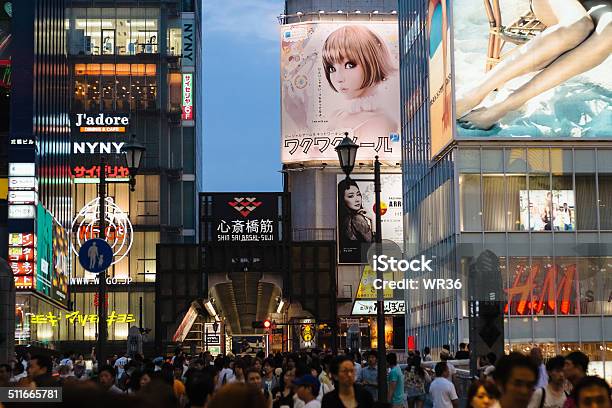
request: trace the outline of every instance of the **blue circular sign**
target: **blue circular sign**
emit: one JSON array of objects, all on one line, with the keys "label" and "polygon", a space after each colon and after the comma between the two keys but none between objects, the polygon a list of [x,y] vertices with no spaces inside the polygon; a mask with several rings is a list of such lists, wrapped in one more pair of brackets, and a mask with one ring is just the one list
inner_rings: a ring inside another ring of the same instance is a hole
[{"label": "blue circular sign", "polygon": [[93,273],[99,273],[107,269],[112,263],[114,254],[112,248],[105,240],[98,238],[90,239],[84,242],[79,251],[79,261],[82,267],[86,270]]}]

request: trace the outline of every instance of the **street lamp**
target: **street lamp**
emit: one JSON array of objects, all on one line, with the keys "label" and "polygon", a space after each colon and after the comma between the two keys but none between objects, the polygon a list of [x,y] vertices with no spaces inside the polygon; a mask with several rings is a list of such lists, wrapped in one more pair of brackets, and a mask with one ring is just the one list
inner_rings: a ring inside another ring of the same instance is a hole
[{"label": "street lamp", "polygon": [[[106,271],[99,272],[98,297],[98,341],[96,353],[98,364],[98,370],[105,362],[104,348],[106,344],[108,335],[106,300]],[[129,170],[129,182],[131,191],[135,190],[136,181],[135,177],[140,166],[142,157],[146,149],[142,144],[138,143],[133,133],[131,142],[125,145],[122,152],[126,160],[126,166]],[[106,240],[106,222],[105,218],[106,214],[105,208],[106,200],[106,160],[104,156],[100,156],[99,191],[99,239]]]},{"label": "street lamp", "polygon": [[135,192],[135,177],[139,169],[141,162],[142,157],[146,149],[143,145],[136,140],[136,136],[133,134],[130,142],[124,145],[122,153],[124,153],[127,167],[129,171],[130,183],[130,190]]},{"label": "street lamp", "polygon": [[[382,403],[387,403],[387,383],[386,360],[385,333],[384,300],[384,293],[382,288],[377,290],[377,331],[378,389],[378,400]],[[381,255],[382,249],[381,205],[381,201],[380,162],[378,156],[375,156],[374,169],[375,205],[375,227],[376,231],[375,235],[376,255]],[[348,178],[354,167],[358,146],[348,137],[348,133],[345,133],[345,137],[335,149],[337,153],[341,168]],[[376,271],[377,278],[380,282],[384,279],[382,271],[378,267]]]}]

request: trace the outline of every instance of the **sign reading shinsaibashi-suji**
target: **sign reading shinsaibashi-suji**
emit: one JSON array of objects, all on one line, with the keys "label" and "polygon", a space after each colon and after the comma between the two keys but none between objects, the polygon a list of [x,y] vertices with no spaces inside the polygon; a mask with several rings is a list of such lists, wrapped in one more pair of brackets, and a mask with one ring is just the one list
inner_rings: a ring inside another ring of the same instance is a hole
[{"label": "sign reading shinsaibashi-suji", "polygon": [[278,239],[278,226],[279,222],[278,205],[279,196],[275,193],[230,193],[215,195],[213,199],[213,226],[215,230],[213,236],[215,242],[263,242],[274,241]]}]

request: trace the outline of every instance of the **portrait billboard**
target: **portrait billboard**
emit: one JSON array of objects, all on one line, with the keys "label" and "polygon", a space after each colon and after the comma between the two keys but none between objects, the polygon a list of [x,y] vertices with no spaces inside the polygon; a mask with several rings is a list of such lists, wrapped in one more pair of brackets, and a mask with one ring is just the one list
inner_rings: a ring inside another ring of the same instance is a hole
[{"label": "portrait billboard", "polygon": [[461,139],[487,138],[500,139],[513,138],[588,139],[612,136],[612,109],[611,105],[612,81],[612,60],[610,56],[609,39],[599,34],[606,23],[605,13],[597,10],[600,2],[574,2],[576,7],[560,6],[552,10],[538,2],[523,0],[495,2],[476,0],[453,0],[453,48],[454,58],[456,138]]},{"label": "portrait billboard", "polygon": [[[364,249],[373,241],[375,229],[375,195],[373,179],[373,174],[354,174],[348,181],[344,175],[337,175],[337,220],[338,242],[338,262],[342,264],[357,264],[366,262]],[[381,213],[382,239],[395,242],[401,249],[403,247],[402,184],[402,174],[381,174]]]},{"label": "portrait billboard", "polygon": [[428,15],[426,28],[428,33],[429,55],[428,63],[429,71],[429,95],[430,117],[431,153],[432,157],[439,153],[448,143],[452,141],[453,133],[452,106],[451,42],[450,17],[450,0],[428,0]]},{"label": "portrait billboard", "polygon": [[67,304],[68,300],[68,283],[70,268],[69,239],[67,231],[57,221],[53,220],[52,245],[53,256],[52,281],[52,298],[62,303]]},{"label": "portrait billboard", "polygon": [[401,161],[400,123],[399,118],[400,103],[398,35],[397,22],[309,22],[281,26],[281,114],[282,118],[281,157],[283,163],[326,162],[338,161],[334,148],[344,137],[345,131],[360,147],[356,160],[372,160],[377,154],[382,161],[395,164]]}]

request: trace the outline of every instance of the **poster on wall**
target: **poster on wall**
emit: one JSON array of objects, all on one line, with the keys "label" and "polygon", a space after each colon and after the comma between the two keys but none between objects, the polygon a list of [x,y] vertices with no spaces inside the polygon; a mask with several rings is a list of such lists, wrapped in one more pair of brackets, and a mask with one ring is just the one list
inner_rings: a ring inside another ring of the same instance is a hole
[{"label": "poster on wall", "polygon": [[343,139],[345,131],[360,147],[356,160],[372,160],[376,154],[383,161],[395,164],[401,161],[400,122],[398,27],[396,22],[310,22],[286,25],[281,28],[281,108],[282,122],[281,155],[283,163],[338,161],[334,147]]},{"label": "poster on wall", "polygon": [[[458,138],[594,138],[611,136],[612,118],[611,96],[612,88],[612,58],[609,54],[608,38],[599,34],[607,22],[596,10],[600,2],[574,2],[577,7],[575,12],[570,9],[565,10],[567,21],[579,21],[586,11],[595,28],[584,32],[578,23],[565,28],[551,19],[549,10],[527,0],[492,2],[491,18],[487,16],[487,9],[481,0],[454,0],[453,17],[455,87],[456,91],[456,134]],[[518,24],[527,22],[533,29],[520,31]],[[505,42],[496,35],[495,31],[502,31],[504,37],[513,39]],[[502,23],[496,23],[494,16],[499,11]],[[566,30],[577,35],[565,35]]]},{"label": "poster on wall", "polygon": [[521,230],[540,231],[571,231],[575,230],[576,219],[574,193],[572,190],[555,190],[551,191],[545,190],[520,190],[520,216]]},{"label": "poster on wall", "polygon": [[[365,250],[373,240],[375,229],[375,194],[372,174],[355,174],[349,180],[343,175],[337,175],[337,220],[338,242],[338,263],[353,264],[366,263]],[[402,180],[401,174],[381,174],[381,209],[382,239],[394,241],[401,248],[403,247]]]},{"label": "poster on wall", "polygon": [[450,0],[428,0],[428,6],[427,31],[429,43],[429,93],[430,115],[431,155],[435,157],[452,139],[453,130],[452,111],[452,84],[451,61]]},{"label": "poster on wall", "polygon": [[39,203],[37,207],[37,231],[36,235],[37,247],[36,264],[37,262],[36,275],[36,290],[41,293],[52,298],[51,287],[52,282],[53,254],[53,245],[52,241],[53,233],[53,219],[51,214]]},{"label": "poster on wall", "polygon": [[53,220],[53,241],[52,245],[53,249],[52,286],[52,298],[62,303],[68,303],[68,281],[70,273],[69,242],[68,235],[66,231],[57,221]]}]

